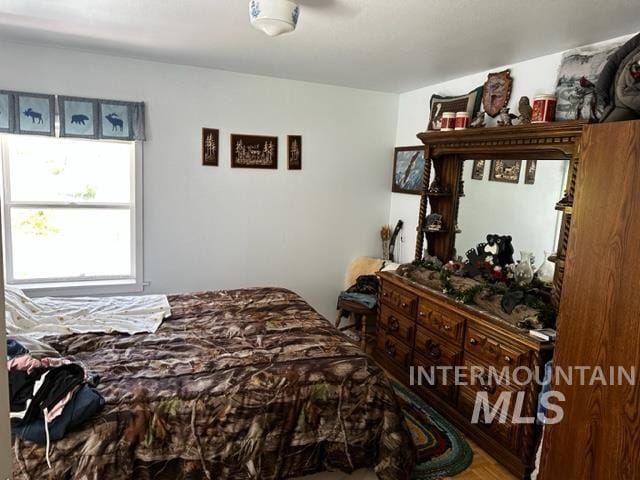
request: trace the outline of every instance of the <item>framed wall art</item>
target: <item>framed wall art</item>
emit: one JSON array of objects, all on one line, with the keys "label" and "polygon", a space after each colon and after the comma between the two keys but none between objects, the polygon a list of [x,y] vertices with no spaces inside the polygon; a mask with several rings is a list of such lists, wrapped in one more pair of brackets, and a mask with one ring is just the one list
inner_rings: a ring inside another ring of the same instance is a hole
[{"label": "framed wall art", "polygon": [[287,138],[288,167],[289,170],[301,170],[302,154],[302,136],[298,135],[289,135]]},{"label": "framed wall art", "polygon": [[517,184],[519,182],[522,160],[492,160],[491,165],[489,179],[491,181]]},{"label": "framed wall art", "polygon": [[524,183],[530,185],[535,184],[535,180],[537,167],[537,160],[527,160],[525,168],[525,176]]},{"label": "framed wall art", "polygon": [[474,160],[471,174],[471,178],[477,180],[483,180],[484,176],[486,160]]},{"label": "framed wall art", "polygon": [[442,114],[446,112],[455,112],[466,111],[472,119],[479,110],[482,97],[482,87],[479,87],[465,95],[457,96],[447,96],[433,95],[430,100],[430,113],[429,122],[427,126],[427,130],[440,130],[441,124]]},{"label": "framed wall art", "polygon": [[58,96],[58,103],[60,118],[60,136],[65,137],[92,138],[98,138],[98,100],[76,97]]},{"label": "framed wall art", "polygon": [[270,136],[247,135],[239,134],[231,134],[231,168],[238,168],[277,169],[278,145],[278,137]]},{"label": "framed wall art", "polygon": [[17,123],[16,133],[23,134],[47,135],[51,136],[55,135],[55,98],[53,95],[22,93],[16,93]]},{"label": "framed wall art", "polygon": [[424,146],[416,146],[414,147],[399,147],[395,149],[393,175],[392,191],[398,193],[403,193],[421,195],[422,180],[425,163],[424,152]]},{"label": "framed wall art", "polygon": [[201,149],[202,165],[207,166],[219,166],[219,130],[210,128],[202,128],[201,141]]},{"label": "framed wall art", "polygon": [[510,69],[499,72],[489,73],[487,80],[484,85],[482,99],[482,104],[485,112],[491,117],[495,117],[499,114],[501,109],[507,106],[510,98],[513,81],[510,75]]}]

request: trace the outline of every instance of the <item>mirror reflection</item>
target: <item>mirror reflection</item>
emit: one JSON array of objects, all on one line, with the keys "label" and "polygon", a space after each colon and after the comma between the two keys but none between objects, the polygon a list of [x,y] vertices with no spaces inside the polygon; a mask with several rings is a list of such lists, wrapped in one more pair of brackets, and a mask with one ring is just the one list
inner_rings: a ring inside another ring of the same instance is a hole
[{"label": "mirror reflection", "polygon": [[532,253],[535,265],[539,267],[544,261],[546,256],[556,251],[562,214],[554,209],[556,204],[563,196],[570,162],[566,160],[465,160],[463,169],[464,195],[459,199],[458,222],[458,232],[455,239],[456,255],[464,257],[467,251],[476,247],[478,243],[486,241],[487,234],[510,235],[512,239],[515,260],[521,260],[520,251]]}]

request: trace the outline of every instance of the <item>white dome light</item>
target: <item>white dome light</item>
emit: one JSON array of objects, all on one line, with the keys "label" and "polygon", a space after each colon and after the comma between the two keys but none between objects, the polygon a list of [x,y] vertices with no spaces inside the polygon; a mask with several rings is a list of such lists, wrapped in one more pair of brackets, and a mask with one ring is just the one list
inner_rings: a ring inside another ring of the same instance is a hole
[{"label": "white dome light", "polygon": [[249,4],[249,9],[251,24],[257,29],[262,31],[270,36],[276,36],[294,31],[296,27],[300,10],[298,5],[291,1],[287,0],[251,0]]}]

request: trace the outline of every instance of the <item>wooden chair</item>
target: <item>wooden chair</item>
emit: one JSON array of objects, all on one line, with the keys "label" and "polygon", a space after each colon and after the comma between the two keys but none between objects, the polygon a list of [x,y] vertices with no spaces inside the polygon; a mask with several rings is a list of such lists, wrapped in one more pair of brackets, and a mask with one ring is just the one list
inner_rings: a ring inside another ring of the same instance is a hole
[{"label": "wooden chair", "polygon": [[[335,322],[335,327],[342,331],[351,329],[355,329],[360,332],[360,345],[363,350],[366,350],[367,340],[367,328],[368,324],[374,323],[377,316],[377,305],[371,307],[359,302],[339,297],[337,305],[338,313]],[[384,261],[380,259],[369,257],[357,257],[351,263],[347,271],[345,279],[345,290],[355,284],[357,278],[362,275],[373,275],[383,267]],[[345,326],[340,326],[343,316],[343,312],[347,312],[349,323]]]}]

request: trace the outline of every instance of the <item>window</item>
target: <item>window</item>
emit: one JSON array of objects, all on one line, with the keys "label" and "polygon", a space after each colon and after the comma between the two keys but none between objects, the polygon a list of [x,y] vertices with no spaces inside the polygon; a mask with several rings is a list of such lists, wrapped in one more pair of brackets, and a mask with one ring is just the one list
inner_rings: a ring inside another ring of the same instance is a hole
[{"label": "window", "polygon": [[82,291],[88,288],[94,293],[142,290],[141,256],[140,162],[136,143],[65,139],[49,137],[3,135],[2,140],[2,156],[6,279],[8,283],[25,288],[72,288]]}]

